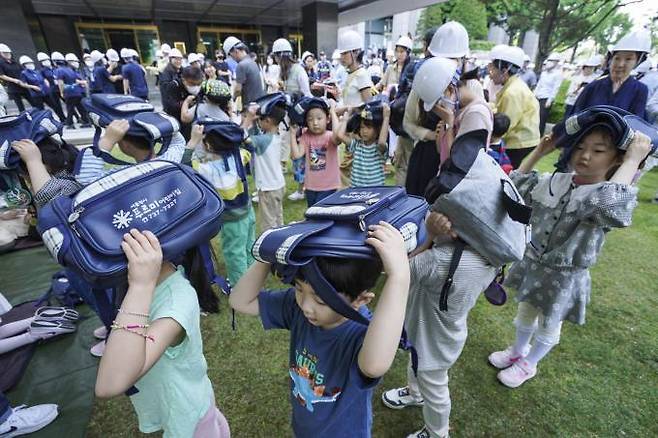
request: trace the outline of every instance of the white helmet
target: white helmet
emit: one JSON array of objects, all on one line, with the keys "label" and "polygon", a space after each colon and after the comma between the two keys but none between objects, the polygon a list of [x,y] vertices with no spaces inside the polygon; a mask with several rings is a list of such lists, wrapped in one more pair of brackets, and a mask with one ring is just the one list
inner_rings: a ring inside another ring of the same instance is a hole
[{"label": "white helmet", "polygon": [[492,61],[499,60],[507,62],[516,66],[520,68],[523,66],[525,53],[523,51],[520,47],[510,46],[502,44],[493,47],[490,52],[489,56]]},{"label": "white helmet", "polygon": [[273,42],[272,48],[272,52],[275,53],[281,53],[288,52],[292,53],[293,49],[290,43],[287,39],[283,38],[279,38]]},{"label": "white helmet", "polygon": [[130,52],[130,49],[126,48],[122,48],[120,51],[120,57],[123,58],[128,58],[132,56]]},{"label": "white helmet", "polygon": [[433,36],[428,48],[428,50],[433,56],[449,58],[461,58],[469,55],[469,38],[468,33],[462,24],[455,21],[450,21],[439,27]]},{"label": "white helmet", "polygon": [[336,50],[333,51],[331,59],[334,60],[339,60],[340,58],[340,51],[336,49]]},{"label": "white helmet", "polygon": [[405,48],[409,50],[413,49],[413,40],[407,36],[401,36],[397,41],[395,45],[396,46],[404,47]]},{"label": "white helmet", "polygon": [[183,56],[179,49],[175,48],[174,48],[170,50],[169,54],[169,58],[183,58]]},{"label": "white helmet", "polygon": [[106,58],[111,62],[118,62],[120,58],[118,52],[114,49],[111,48],[106,51]]},{"label": "white helmet", "polygon": [[187,59],[190,64],[194,62],[196,62],[200,61],[199,55],[193,52],[188,54]]},{"label": "white helmet", "polygon": [[22,65],[27,64],[25,63],[30,63],[34,64],[34,62],[29,56],[23,55],[19,58],[19,64]]},{"label": "white helmet", "polygon": [[300,59],[302,63],[305,62],[306,58],[310,57],[308,56],[315,58],[315,56],[312,52],[308,51],[305,51],[302,55]]},{"label": "white helmet", "polygon": [[134,49],[128,49],[128,51],[131,57],[138,58],[139,58],[139,53]]},{"label": "white helmet", "polygon": [[648,72],[652,67],[652,63],[650,59],[646,59],[646,60],[639,64],[635,69],[636,74],[643,74]]},{"label": "white helmet", "polygon": [[163,43],[160,48],[160,49],[164,55],[167,55],[172,50],[171,47],[167,43]]},{"label": "white helmet", "polygon": [[41,62],[42,61],[46,60],[50,60],[50,58],[47,54],[43,52],[39,52],[38,54],[37,52],[37,60]]},{"label": "white helmet", "polygon": [[99,51],[97,50],[93,50],[90,55],[90,57],[93,63],[95,63],[102,59],[104,55]]},{"label": "white helmet", "polygon": [[4,43],[0,43],[0,52],[3,53],[12,53],[11,49],[5,44]]},{"label": "white helmet", "polygon": [[337,49],[341,54],[347,52],[355,50],[363,50],[363,40],[361,36],[358,32],[352,30],[348,30],[338,35],[338,40]]},{"label": "white helmet", "polygon": [[611,50],[612,53],[619,51],[631,51],[645,53],[649,53],[651,50],[651,38],[650,33],[645,29],[644,29],[628,34],[623,37],[615,44]]},{"label": "white helmet", "polygon": [[524,62],[529,62],[531,61],[530,57],[526,54],[524,56]]},{"label": "white helmet", "polygon": [[79,60],[77,56],[75,54],[71,53],[67,53],[65,56],[65,60],[68,62],[79,62]]},{"label": "white helmet", "polygon": [[426,60],[422,64],[415,75],[412,85],[412,89],[423,102],[425,111],[431,111],[450,84],[458,82],[457,71],[457,65],[452,59],[434,57]]},{"label": "white helmet", "polygon": [[155,53],[156,55],[156,57],[162,57],[163,55],[163,51],[161,49],[157,49]]},{"label": "white helmet", "polygon": [[52,52],[51,57],[50,57],[52,61],[64,61],[65,59],[64,55],[60,52],[56,51],[54,52]]},{"label": "white helmet", "polygon": [[223,50],[225,54],[229,55],[231,50],[236,46],[239,44],[243,44],[241,40],[233,36],[229,36],[224,40],[223,45]]}]

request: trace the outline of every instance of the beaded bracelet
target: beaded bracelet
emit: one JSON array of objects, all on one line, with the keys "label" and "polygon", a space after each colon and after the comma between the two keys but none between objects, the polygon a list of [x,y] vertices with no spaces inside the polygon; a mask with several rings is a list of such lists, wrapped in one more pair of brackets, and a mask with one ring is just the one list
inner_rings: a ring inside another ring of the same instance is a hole
[{"label": "beaded bracelet", "polygon": [[[120,325],[115,322],[113,322],[112,326],[111,324],[111,329],[118,329],[122,330],[141,336],[145,339],[152,341],[150,342],[155,342],[155,339],[151,336],[147,334],[136,331],[133,327],[138,327],[141,325]],[[139,328],[143,328],[145,327],[141,327]]]},{"label": "beaded bracelet", "polygon": [[137,312],[128,311],[121,308],[119,308],[118,311],[118,313],[128,314],[128,315],[144,317],[145,318],[149,318],[150,316],[150,314],[148,314]]}]

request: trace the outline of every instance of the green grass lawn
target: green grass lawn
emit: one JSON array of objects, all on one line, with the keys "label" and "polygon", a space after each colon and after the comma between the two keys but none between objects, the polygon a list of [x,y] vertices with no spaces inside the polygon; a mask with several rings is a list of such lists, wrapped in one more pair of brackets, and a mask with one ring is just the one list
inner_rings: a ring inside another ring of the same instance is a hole
[{"label": "green grass lawn", "polygon": [[[592,269],[593,289],[585,327],[565,323],[560,344],[540,363],[538,376],[514,391],[497,383],[495,369],[488,365],[486,357],[490,352],[505,348],[513,338],[512,320],[517,308],[512,300],[504,307],[493,307],[481,298],[469,318],[469,337],[462,355],[449,374],[452,401],[451,434],[456,437],[486,436],[637,437],[658,437],[658,248],[658,205],[649,203],[658,186],[658,171],[652,171],[641,180],[639,205],[629,229],[611,231],[597,266]],[[237,316],[237,331],[231,331],[231,313],[224,298],[221,313],[202,318],[205,353],[218,404],[228,420],[234,437],[291,437],[289,422],[288,331],[265,332],[257,318]],[[422,411],[416,407],[397,412],[384,408],[379,397],[384,389],[405,385],[407,354],[399,352],[394,365],[374,393],[374,437],[403,437],[422,426]],[[109,401],[97,401],[88,431],[90,437],[140,437],[133,408],[126,396]],[[292,202],[285,200],[285,221],[301,219],[305,206],[305,201]],[[555,157],[549,157],[539,164],[542,170],[550,170]],[[289,175],[289,193],[294,186]]]}]

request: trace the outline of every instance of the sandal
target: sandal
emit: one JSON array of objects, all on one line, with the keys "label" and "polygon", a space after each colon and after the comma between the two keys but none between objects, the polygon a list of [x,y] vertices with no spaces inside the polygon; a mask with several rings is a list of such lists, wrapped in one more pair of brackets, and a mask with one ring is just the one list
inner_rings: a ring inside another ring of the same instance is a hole
[{"label": "sandal", "polygon": [[76,322],[79,318],[79,313],[75,310],[71,308],[63,307],[49,306],[45,306],[37,309],[35,313],[35,320],[44,321],[53,321]]},{"label": "sandal", "polygon": [[45,339],[62,334],[65,334],[75,332],[76,326],[70,322],[38,320],[35,319],[30,325],[28,332],[34,336]]}]

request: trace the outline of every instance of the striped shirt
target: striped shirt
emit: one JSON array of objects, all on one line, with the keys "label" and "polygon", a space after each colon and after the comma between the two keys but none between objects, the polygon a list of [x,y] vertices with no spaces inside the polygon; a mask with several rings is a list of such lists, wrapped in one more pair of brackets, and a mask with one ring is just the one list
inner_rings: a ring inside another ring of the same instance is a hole
[{"label": "striped shirt", "polygon": [[353,158],[351,180],[351,187],[365,187],[385,185],[385,179],[384,168],[386,160],[386,152],[381,152],[377,143],[366,145],[359,139],[353,139],[347,148],[348,152],[353,153]]},{"label": "striped shirt", "polygon": [[59,196],[67,196],[76,192],[82,188],[82,185],[76,181],[73,175],[64,170],[62,170],[52,175],[50,179],[44,184],[42,188],[35,193],[34,199],[38,207],[40,208]]}]

